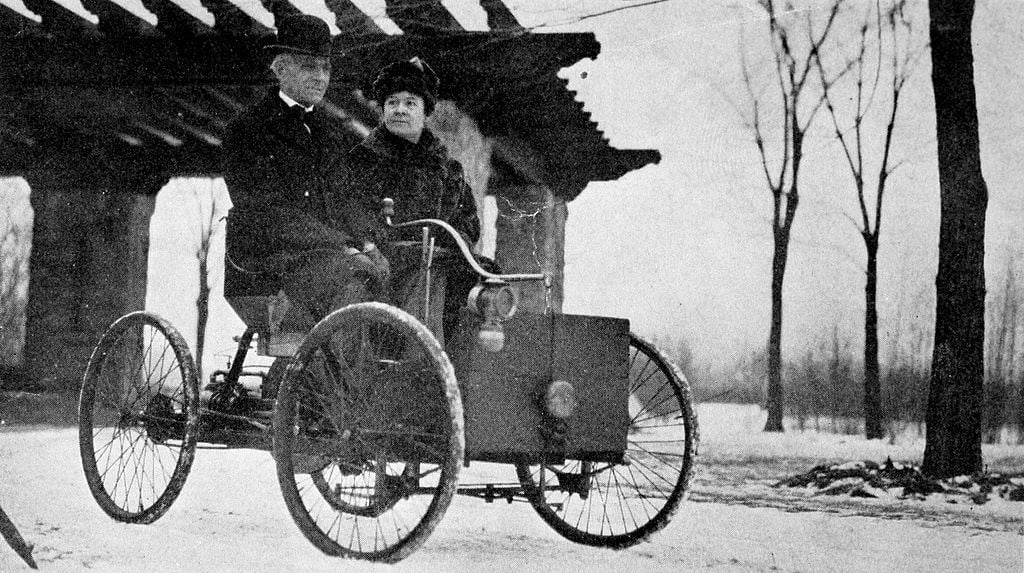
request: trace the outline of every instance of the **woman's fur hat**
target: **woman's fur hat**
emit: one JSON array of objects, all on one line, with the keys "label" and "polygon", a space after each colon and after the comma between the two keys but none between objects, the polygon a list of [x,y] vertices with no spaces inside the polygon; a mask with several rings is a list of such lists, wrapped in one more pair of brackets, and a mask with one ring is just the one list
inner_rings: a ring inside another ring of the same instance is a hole
[{"label": "woman's fur hat", "polygon": [[412,60],[395,62],[383,68],[372,85],[374,99],[383,107],[385,99],[392,94],[403,91],[413,93],[423,98],[426,114],[431,114],[435,106],[439,87],[439,81],[437,76],[427,63],[415,56]]}]

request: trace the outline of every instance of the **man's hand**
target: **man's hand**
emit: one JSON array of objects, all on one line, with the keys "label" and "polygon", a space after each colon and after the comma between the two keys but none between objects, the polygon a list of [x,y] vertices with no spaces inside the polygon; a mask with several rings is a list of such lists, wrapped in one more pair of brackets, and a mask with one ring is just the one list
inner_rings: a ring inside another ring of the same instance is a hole
[{"label": "man's hand", "polygon": [[364,247],[363,254],[380,270],[385,277],[390,277],[390,266],[389,262],[377,248],[373,243],[368,243]]},{"label": "man's hand", "polygon": [[364,243],[362,251],[354,247],[348,247],[345,253],[352,257],[351,261],[354,270],[358,270],[373,277],[382,284],[386,284],[390,276],[390,265],[386,258],[379,251],[374,243],[368,241]]},{"label": "man's hand", "polygon": [[361,250],[355,247],[350,246],[346,248],[345,253],[350,256],[361,254],[367,254],[377,249],[376,245],[373,242],[367,241],[363,243],[363,247]]}]

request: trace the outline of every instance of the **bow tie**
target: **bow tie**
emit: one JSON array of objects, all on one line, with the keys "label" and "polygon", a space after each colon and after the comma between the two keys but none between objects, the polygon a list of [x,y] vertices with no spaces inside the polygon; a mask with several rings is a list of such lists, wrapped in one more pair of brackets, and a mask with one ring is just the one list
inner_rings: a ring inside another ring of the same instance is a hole
[{"label": "bow tie", "polygon": [[288,113],[303,123],[307,123],[309,119],[314,113],[315,109],[308,112],[301,106],[297,105],[294,105],[289,107]]}]

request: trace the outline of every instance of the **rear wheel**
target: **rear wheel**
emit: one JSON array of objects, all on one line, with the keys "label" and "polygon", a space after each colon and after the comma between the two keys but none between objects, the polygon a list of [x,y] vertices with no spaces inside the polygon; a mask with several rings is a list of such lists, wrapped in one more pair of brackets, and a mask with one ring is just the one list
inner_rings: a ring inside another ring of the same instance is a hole
[{"label": "rear wheel", "polygon": [[116,520],[131,523],[151,523],[165,513],[180,492],[194,459],[199,421],[199,392],[194,363],[183,338],[168,322],[151,313],[136,312],[124,316],[112,324],[93,351],[82,385],[79,406],[79,443],[84,472],[91,492],[103,510]]},{"label": "rear wheel", "polygon": [[376,561],[395,562],[409,555],[425,541],[445,512],[455,492],[457,476],[464,457],[463,415],[460,395],[451,363],[430,331],[407,312],[381,303],[360,303],[335,311],[315,326],[288,367],[280,388],[274,418],[274,451],[279,481],[287,507],[299,528],[312,543],[327,554]]},{"label": "rear wheel", "polygon": [[698,430],[685,377],[653,345],[631,334],[629,365],[629,398],[630,428],[622,464],[567,459],[558,464],[516,465],[517,474],[528,498],[542,519],[560,534],[572,541],[588,545],[621,548],[636,544],[666,525],[687,491],[697,447]]}]

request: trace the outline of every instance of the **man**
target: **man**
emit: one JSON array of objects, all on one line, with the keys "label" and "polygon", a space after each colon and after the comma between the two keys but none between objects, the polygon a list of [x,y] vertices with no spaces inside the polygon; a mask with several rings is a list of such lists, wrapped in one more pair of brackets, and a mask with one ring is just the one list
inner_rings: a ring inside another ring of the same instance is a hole
[{"label": "man", "polygon": [[[340,127],[318,108],[329,85],[331,70],[331,37],[327,23],[311,15],[293,15],[281,21],[276,42],[265,49],[274,57],[270,67],[280,84],[228,126],[225,142],[225,179],[234,205],[228,220],[226,293],[230,296],[254,283],[260,288],[283,289],[292,302],[302,305],[315,321],[356,297],[371,297],[387,277],[386,263],[371,242],[354,240],[337,219],[328,214],[334,211],[327,203],[327,172],[344,158],[344,142]],[[353,295],[351,288],[354,279],[366,286],[366,292]]]},{"label": "man", "polygon": [[[381,123],[358,145],[351,150],[344,168],[336,171],[332,181],[333,191],[348,201],[346,226],[358,240],[383,245],[388,232],[377,217],[367,217],[366,213],[379,211],[381,198],[389,197],[395,200],[396,222],[427,218],[444,220],[458,230],[472,246],[480,237],[480,226],[472,191],[466,182],[459,162],[450,158],[441,142],[424,126],[435,107],[439,82],[433,70],[418,57],[408,61],[397,62],[383,68],[373,84],[373,95],[381,110]],[[444,318],[446,331],[457,321],[458,311],[478,277],[466,264],[449,269]],[[403,261],[396,259],[397,253],[389,253],[399,282],[418,268],[419,259]],[[408,237],[389,237],[419,239],[413,229]],[[447,235],[439,235],[439,240],[444,244]]]}]

